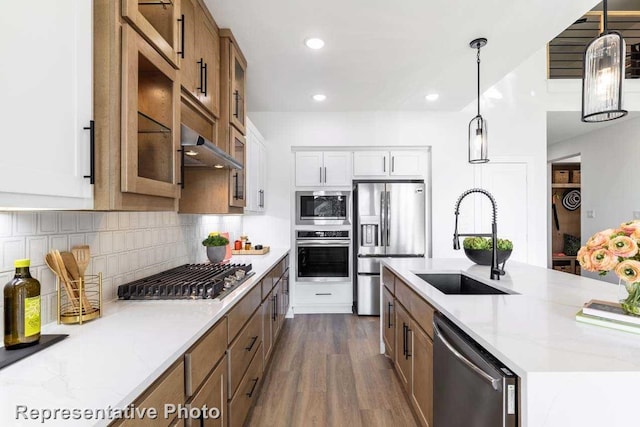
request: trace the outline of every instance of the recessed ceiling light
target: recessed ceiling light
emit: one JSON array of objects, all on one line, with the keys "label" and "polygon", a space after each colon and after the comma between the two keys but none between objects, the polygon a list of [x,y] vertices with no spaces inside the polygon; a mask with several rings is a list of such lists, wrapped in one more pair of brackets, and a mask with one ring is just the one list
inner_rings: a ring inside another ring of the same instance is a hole
[{"label": "recessed ceiling light", "polygon": [[224,166],[220,164],[215,164],[213,167],[217,169],[222,169]]},{"label": "recessed ceiling light", "polygon": [[428,101],[435,101],[439,98],[439,94],[435,93],[433,93],[426,95],[425,98]]},{"label": "recessed ceiling light", "polygon": [[320,102],[325,101],[327,97],[323,94],[316,94],[312,97],[315,101]]},{"label": "recessed ceiling light", "polygon": [[304,43],[308,48],[316,50],[320,49],[324,47],[325,43],[322,39],[313,37],[315,38],[309,38],[305,39]]},{"label": "recessed ceiling light", "polygon": [[192,156],[196,156],[198,153],[196,151],[190,150],[183,153],[186,155]]}]

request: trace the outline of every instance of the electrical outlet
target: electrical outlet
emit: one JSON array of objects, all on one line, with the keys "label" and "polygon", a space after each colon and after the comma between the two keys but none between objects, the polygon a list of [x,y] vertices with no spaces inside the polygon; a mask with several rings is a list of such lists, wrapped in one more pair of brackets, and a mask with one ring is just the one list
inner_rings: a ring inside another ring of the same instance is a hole
[{"label": "electrical outlet", "polygon": [[586,213],[586,217],[592,219],[596,217],[595,211],[593,210],[587,210]]},{"label": "electrical outlet", "polygon": [[636,220],[640,219],[640,211],[633,211],[633,219]]}]

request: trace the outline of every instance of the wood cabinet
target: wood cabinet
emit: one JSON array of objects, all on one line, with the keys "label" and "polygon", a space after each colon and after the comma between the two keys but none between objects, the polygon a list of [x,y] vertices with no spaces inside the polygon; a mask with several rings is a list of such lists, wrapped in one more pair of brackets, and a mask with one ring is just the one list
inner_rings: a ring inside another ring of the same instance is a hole
[{"label": "wood cabinet", "polygon": [[[391,359],[408,398],[417,415],[421,425],[426,427],[433,426],[433,322],[434,309],[389,270],[383,266],[383,307],[385,311],[381,320],[381,326],[383,330],[383,341],[385,348],[385,354]],[[391,291],[387,284],[395,283],[395,296]],[[389,326],[392,314],[395,322],[393,327]]]},{"label": "wood cabinet", "polygon": [[262,349],[260,344],[248,368],[246,373],[240,383],[237,392],[230,400],[228,405],[229,423],[229,427],[242,427],[252,406],[255,402],[257,398],[257,390],[263,374],[263,361],[260,356]]},{"label": "wood cabinet", "polygon": [[229,393],[232,397],[238,388],[239,384],[256,352],[259,346],[262,342],[262,317],[259,310],[253,313],[248,323],[229,346],[228,352],[229,366]]},{"label": "wood cabinet", "polygon": [[321,186],[350,186],[352,182],[351,163],[351,152],[342,151],[328,152],[300,151],[296,153],[295,176],[295,182],[297,187],[303,187],[310,186],[314,187]]},{"label": "wood cabinet", "polygon": [[[233,207],[242,208],[246,205],[246,173],[245,169],[233,169],[228,173],[230,174],[229,195],[229,206]],[[245,165],[246,161],[246,139],[237,129],[233,128],[231,130],[231,144],[230,151],[232,156],[240,163]]]},{"label": "wood cabinet", "polygon": [[160,0],[154,1],[122,0],[122,15],[127,21],[131,25],[157,50],[176,68],[178,68],[178,59],[181,52],[181,43],[179,31],[179,26],[183,23],[180,16],[181,0],[174,0],[168,1]]},{"label": "wood cabinet", "polygon": [[246,154],[246,201],[245,212],[251,212],[260,213],[265,211],[266,190],[266,164],[267,160],[266,155],[266,149],[264,139],[258,130],[247,117]]},{"label": "wood cabinet", "polygon": [[26,2],[20,1],[4,2],[0,22],[0,35],[4,41],[2,45],[3,62],[0,83],[0,110],[2,114],[2,155],[0,161],[0,206],[26,208],[93,209],[93,187],[88,177],[91,173],[90,160],[90,123],[94,118],[92,91],[93,87],[92,62],[92,2],[64,0],[54,2],[46,1]]},{"label": "wood cabinet", "polygon": [[216,368],[210,373],[201,389],[187,405],[187,409],[205,407],[210,410],[215,408],[219,410],[219,413],[207,411],[205,414],[203,410],[198,418],[186,418],[186,427],[226,427],[227,423],[227,394],[226,389],[227,367],[227,361],[223,358],[218,364]]},{"label": "wood cabinet", "polygon": [[144,39],[132,27],[125,25],[122,32],[122,55],[123,85],[122,112],[122,162],[121,177],[122,191],[126,192],[156,196],[175,198],[179,197],[178,173],[179,161],[179,90],[176,70]]},{"label": "wood cabinet", "polygon": [[200,387],[207,376],[218,362],[224,356],[227,345],[227,319],[225,317],[213,327],[193,346],[184,354],[185,366],[185,392],[187,397],[191,397]]},{"label": "wood cabinet", "polygon": [[220,87],[221,119],[225,119],[241,133],[246,135],[246,80],[247,62],[235,38],[230,29],[220,29],[221,40],[220,55]]},{"label": "wood cabinet", "polygon": [[354,177],[421,177],[425,174],[426,169],[427,155],[425,150],[395,150],[393,151],[358,151],[354,152],[353,165],[353,173]]}]

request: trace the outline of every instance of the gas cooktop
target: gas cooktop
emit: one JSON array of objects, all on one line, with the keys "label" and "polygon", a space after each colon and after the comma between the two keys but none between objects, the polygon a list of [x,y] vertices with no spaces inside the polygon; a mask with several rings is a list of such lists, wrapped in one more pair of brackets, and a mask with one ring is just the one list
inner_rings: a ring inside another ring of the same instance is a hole
[{"label": "gas cooktop", "polygon": [[118,286],[118,299],[130,300],[198,299],[223,298],[254,274],[251,264],[186,264],[151,276]]}]

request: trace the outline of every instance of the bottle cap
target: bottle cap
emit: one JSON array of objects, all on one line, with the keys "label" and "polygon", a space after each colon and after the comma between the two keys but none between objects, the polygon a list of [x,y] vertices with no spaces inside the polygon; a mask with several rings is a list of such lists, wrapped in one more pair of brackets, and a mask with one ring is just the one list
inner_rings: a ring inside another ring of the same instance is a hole
[{"label": "bottle cap", "polygon": [[14,267],[16,268],[20,268],[29,267],[30,265],[30,259],[19,259],[14,261]]}]

